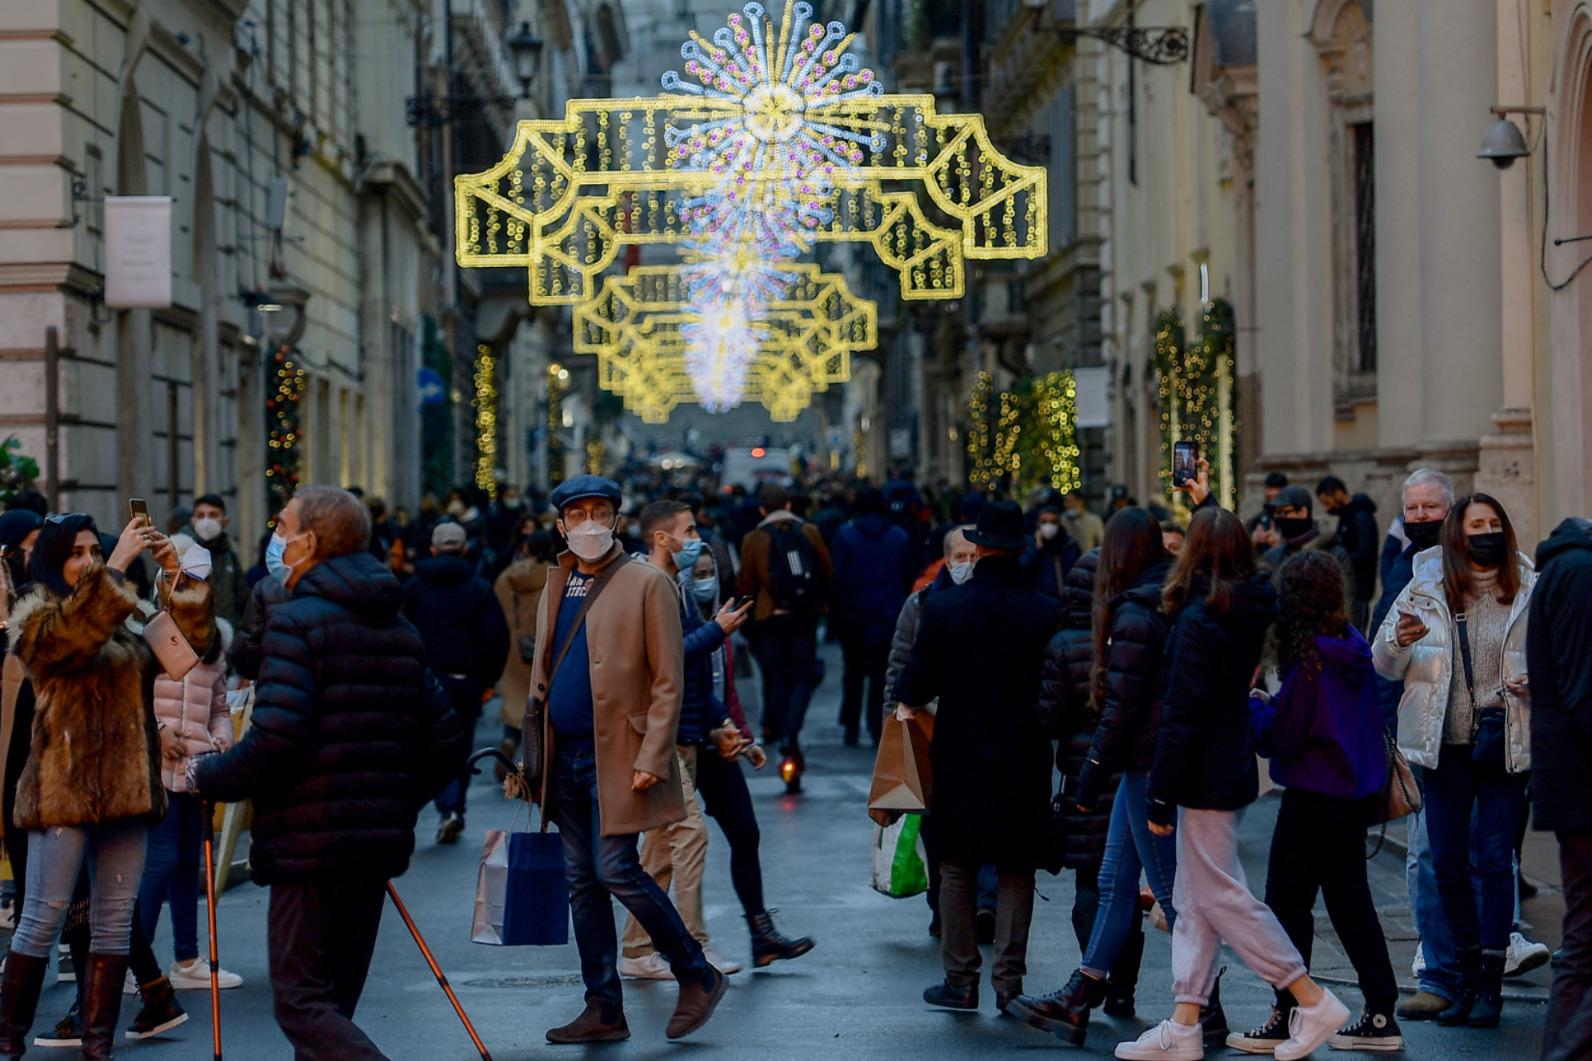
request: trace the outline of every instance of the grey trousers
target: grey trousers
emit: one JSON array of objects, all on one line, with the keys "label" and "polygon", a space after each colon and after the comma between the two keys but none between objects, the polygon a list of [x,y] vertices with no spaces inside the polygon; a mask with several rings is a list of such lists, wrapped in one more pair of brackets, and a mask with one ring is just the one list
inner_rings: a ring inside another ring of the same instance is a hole
[{"label": "grey trousers", "polygon": [[[975,929],[979,865],[946,858],[940,865],[941,886],[939,910],[942,922],[942,955],[947,983],[959,987],[978,983],[981,960]],[[1035,877],[1033,872],[1011,873],[1002,871],[999,875],[992,982],[998,998],[1010,998],[1022,993],[1026,964],[1026,952],[1034,902]]]},{"label": "grey trousers", "polygon": [[1173,931],[1172,954],[1174,1001],[1205,1006],[1215,983],[1223,940],[1261,978],[1280,991],[1308,973],[1303,960],[1272,911],[1250,891],[1238,853],[1238,812],[1180,808],[1177,830],[1178,853],[1173,901],[1178,914]]}]

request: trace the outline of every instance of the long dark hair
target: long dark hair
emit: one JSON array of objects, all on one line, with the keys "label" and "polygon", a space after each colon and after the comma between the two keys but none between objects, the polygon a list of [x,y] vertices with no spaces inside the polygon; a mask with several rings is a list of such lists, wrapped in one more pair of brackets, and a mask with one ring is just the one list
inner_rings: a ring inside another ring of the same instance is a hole
[{"label": "long dark hair", "polygon": [[1239,517],[1224,509],[1212,506],[1197,510],[1189,526],[1185,542],[1173,565],[1163,589],[1163,607],[1168,615],[1175,616],[1188,604],[1196,582],[1209,582],[1206,600],[1217,613],[1225,614],[1230,606],[1233,586],[1254,577],[1257,569],[1253,545]]},{"label": "long dark hair", "polygon": [[1107,651],[1112,619],[1111,603],[1138,582],[1143,572],[1167,559],[1159,525],[1144,508],[1121,509],[1108,522],[1099,552],[1093,599],[1093,623],[1094,659],[1091,675],[1092,698],[1096,712],[1102,710],[1106,699],[1108,667]]},{"label": "long dark hair", "polygon": [[1482,504],[1491,508],[1499,518],[1506,543],[1506,554],[1498,569],[1497,582],[1499,603],[1512,605],[1520,589],[1521,583],[1517,559],[1518,547],[1516,533],[1504,506],[1490,495],[1478,492],[1457,499],[1444,522],[1440,534],[1444,592],[1451,615],[1458,615],[1466,609],[1467,603],[1474,595],[1474,573],[1471,569],[1464,526],[1468,507],[1472,504]]},{"label": "long dark hair", "polygon": [[1343,576],[1339,564],[1329,553],[1317,550],[1306,550],[1297,553],[1283,564],[1278,575],[1280,614],[1272,630],[1273,650],[1279,670],[1286,671],[1289,666],[1297,663],[1309,673],[1319,673],[1322,663],[1315,641],[1316,636],[1342,637],[1349,625]]},{"label": "long dark hair", "polygon": [[65,582],[63,571],[66,561],[71,557],[77,537],[84,530],[99,534],[93,518],[80,512],[49,517],[42,526],[32,554],[29,572],[30,581],[47,589],[50,593],[63,597],[72,594],[72,587]]}]

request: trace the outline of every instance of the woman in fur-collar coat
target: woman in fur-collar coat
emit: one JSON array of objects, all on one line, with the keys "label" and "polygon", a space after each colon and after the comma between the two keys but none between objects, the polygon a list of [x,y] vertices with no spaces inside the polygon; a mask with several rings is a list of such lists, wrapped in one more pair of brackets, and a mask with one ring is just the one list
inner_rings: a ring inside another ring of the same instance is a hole
[{"label": "woman in fur-collar coat", "polygon": [[160,600],[191,647],[203,655],[214,636],[209,587],[182,575],[178,555],[167,537],[137,519],[124,529],[108,559],[102,559],[99,536],[90,516],[66,514],[47,521],[34,548],[30,570],[35,587],[10,617],[10,649],[26,669],[37,698],[29,755],[18,786],[14,821],[29,832],[29,886],[0,985],[0,1058],[21,1057],[55,941],[82,866],[92,858],[91,940],[84,999],[82,1057],[110,1057],[127,965],[134,902],[142,872],[148,826],[166,811],[151,690],[160,667],[133,619],[139,600],[125,579],[128,568],[147,550],[161,566]]}]

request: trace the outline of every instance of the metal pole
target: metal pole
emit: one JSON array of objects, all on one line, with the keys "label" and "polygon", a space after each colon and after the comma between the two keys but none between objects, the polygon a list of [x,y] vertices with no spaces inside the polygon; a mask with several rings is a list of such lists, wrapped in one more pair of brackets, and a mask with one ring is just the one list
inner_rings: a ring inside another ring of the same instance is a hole
[{"label": "metal pole", "polygon": [[445,993],[464,1026],[475,1047],[484,1061],[491,1061],[491,1056],[470,1020],[430,949],[426,943],[393,884],[389,881],[387,885],[387,892],[410,933],[414,939],[432,973]]},{"label": "metal pole", "polygon": [[217,896],[214,868],[214,805],[205,802],[203,809],[205,816],[204,849],[208,915],[210,986],[212,1018],[212,1040],[214,1061],[222,1061],[222,1040],[220,1010],[219,965],[216,904]]}]

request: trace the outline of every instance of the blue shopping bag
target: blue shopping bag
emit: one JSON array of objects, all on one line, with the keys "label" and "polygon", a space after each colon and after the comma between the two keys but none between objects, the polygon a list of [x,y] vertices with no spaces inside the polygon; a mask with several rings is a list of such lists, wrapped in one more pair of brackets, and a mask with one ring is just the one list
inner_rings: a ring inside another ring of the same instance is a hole
[{"label": "blue shopping bag", "polygon": [[472,926],[472,942],[504,946],[543,946],[567,944],[569,937],[569,899],[561,836],[555,833],[511,830],[489,830],[484,844]]}]

